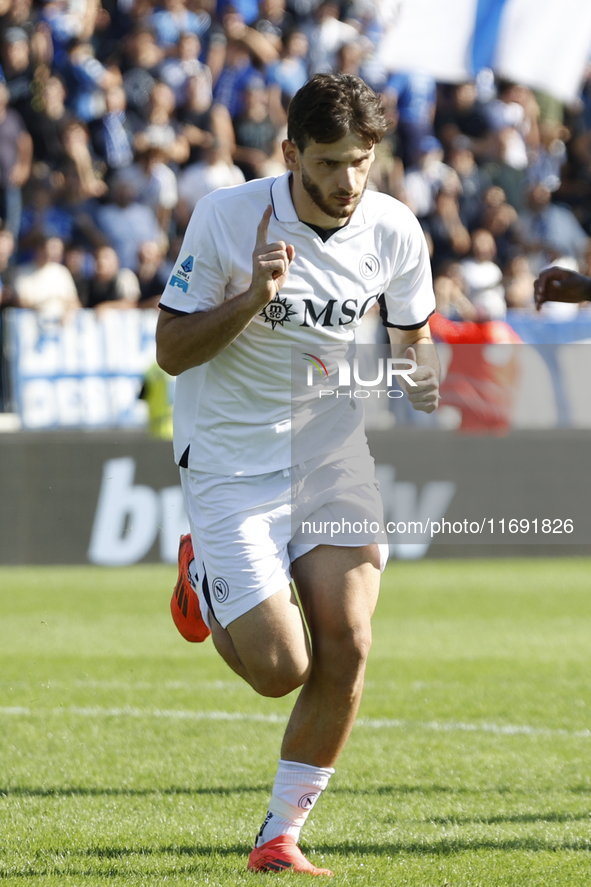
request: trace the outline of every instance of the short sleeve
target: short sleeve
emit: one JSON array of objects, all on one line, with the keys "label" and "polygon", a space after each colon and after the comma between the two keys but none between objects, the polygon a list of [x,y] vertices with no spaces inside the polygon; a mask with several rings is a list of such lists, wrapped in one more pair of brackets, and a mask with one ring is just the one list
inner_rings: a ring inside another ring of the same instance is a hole
[{"label": "short sleeve", "polygon": [[189,223],[178,258],[163,292],[160,307],[173,313],[184,314],[208,310],[223,302],[226,288],[231,275],[227,260],[220,254],[220,248],[229,241],[213,204],[208,198],[204,198],[198,203]]},{"label": "short sleeve", "polygon": [[417,329],[424,325],[435,310],[435,300],[428,248],[424,234],[415,216],[408,210],[405,221],[405,231],[399,242],[393,261],[393,269],[391,278],[384,292],[379,298],[381,318],[385,326],[403,329]]}]

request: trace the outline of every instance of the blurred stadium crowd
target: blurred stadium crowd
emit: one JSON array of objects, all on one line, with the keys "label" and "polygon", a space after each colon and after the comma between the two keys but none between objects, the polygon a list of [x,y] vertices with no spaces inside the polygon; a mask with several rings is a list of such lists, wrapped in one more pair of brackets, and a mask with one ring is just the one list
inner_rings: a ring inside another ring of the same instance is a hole
[{"label": "blurred stadium crowd", "polygon": [[533,279],[540,268],[555,261],[591,274],[591,70],[577,102],[569,108],[520,84],[499,81],[486,69],[472,82],[444,86],[423,73],[390,70],[379,51],[390,28],[394,26],[393,3],[382,0],[157,0],[0,0],[0,250],[1,306],[29,307],[62,320],[80,307],[103,309],[156,306],[192,211],[199,199],[216,188],[284,171],[281,150],[290,98],[310,75],[323,70],[356,73],[382,94],[391,128],[378,150],[369,186],[387,192],[409,205],[421,221],[430,245],[440,314],[454,320],[503,320],[508,307],[533,312]]}]

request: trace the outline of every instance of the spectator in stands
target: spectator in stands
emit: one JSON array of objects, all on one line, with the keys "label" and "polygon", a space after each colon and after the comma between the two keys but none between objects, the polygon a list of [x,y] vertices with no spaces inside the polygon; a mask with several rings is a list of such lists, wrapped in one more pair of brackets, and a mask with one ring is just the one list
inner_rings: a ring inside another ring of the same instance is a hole
[{"label": "spectator in stands", "polygon": [[6,230],[0,230],[0,308],[9,307],[13,304],[13,294],[12,279],[13,265],[11,268],[11,261],[13,257],[15,249],[15,239],[11,232]]},{"label": "spectator in stands", "polygon": [[12,0],[7,4],[8,8],[0,21],[0,31],[4,33],[11,28],[18,28],[24,31],[29,42],[31,58],[34,65],[42,64],[50,65],[52,61],[53,51],[50,31],[44,23],[40,22],[39,8],[34,9],[32,0]]},{"label": "spectator in stands", "polygon": [[243,172],[234,164],[227,146],[222,143],[215,142],[204,152],[205,160],[187,167],[180,175],[179,182],[179,201],[176,214],[178,223],[184,231],[198,200],[220,187],[225,187],[243,183],[245,179]]},{"label": "spectator in stands", "polygon": [[66,86],[68,93],[68,105],[77,118],[84,123],[88,123],[101,117],[105,112],[104,91],[119,84],[121,80],[120,73],[112,70],[108,70],[95,58],[94,49],[89,39],[73,38],[68,45],[68,63],[65,70]]},{"label": "spectator in stands", "polygon": [[209,93],[209,98],[211,103],[212,76],[210,71],[199,59],[201,52],[201,43],[198,36],[193,33],[187,32],[180,35],[179,41],[173,52],[161,65],[159,69],[159,78],[173,90],[177,107],[184,105],[188,99],[189,83],[192,78],[199,78]]},{"label": "spectator in stands", "polygon": [[435,131],[447,150],[450,148],[457,137],[462,135],[470,139],[470,145],[475,157],[479,159],[488,158],[491,150],[490,136],[490,128],[487,117],[486,106],[479,100],[477,87],[474,81],[468,81],[442,90],[443,100],[438,103],[434,123]]},{"label": "spectator in stands", "polygon": [[24,188],[25,203],[22,215],[19,240],[20,247],[19,254],[19,260],[29,260],[32,256],[30,250],[39,242],[40,238],[58,237],[66,243],[72,240],[75,222],[73,216],[60,206],[55,188],[49,178],[30,180]]},{"label": "spectator in stands", "polygon": [[519,230],[521,238],[529,255],[534,272],[538,272],[545,266],[552,263],[560,257],[572,257],[578,260],[582,260],[589,245],[589,238],[570,209],[551,203],[552,193],[544,183],[534,181],[529,186],[527,192],[527,209],[519,215]]},{"label": "spectator in stands", "polygon": [[310,71],[310,75],[317,73],[327,73],[336,70],[337,54],[343,45],[349,42],[359,41],[359,33],[356,28],[349,24],[340,20],[340,11],[339,4],[333,0],[324,0],[314,14],[314,18],[308,22],[304,29],[309,43],[309,53],[308,58]]},{"label": "spectator in stands", "polygon": [[440,265],[434,276],[434,290],[436,298],[437,312],[444,317],[456,321],[477,321],[477,312],[467,296],[467,287],[460,262],[449,261]]},{"label": "spectator in stands", "polygon": [[31,85],[34,77],[34,72],[30,56],[29,38],[25,30],[19,27],[11,27],[3,33],[1,45],[1,61],[5,80],[10,96],[10,104],[24,119],[28,119],[32,93]]},{"label": "spectator in stands", "polygon": [[234,5],[226,4],[222,19],[223,29],[229,41],[240,41],[247,49],[255,63],[260,66],[268,65],[279,57],[279,47],[273,35],[267,31],[259,31],[253,27],[249,27],[236,2]]},{"label": "spectator in stands", "polygon": [[[433,126],[436,104],[436,86],[434,78],[422,72],[401,72],[390,75],[383,90],[388,97],[396,96],[398,116],[398,128],[400,140],[400,155],[406,167],[420,166],[424,159],[425,148],[428,138],[433,136]],[[443,148],[439,142],[439,149]]]},{"label": "spectator in stands", "polygon": [[286,8],[286,4],[285,0],[260,0],[259,5],[259,15],[254,24],[254,28],[265,35],[271,42],[278,52],[282,51],[284,38],[292,31],[295,25],[295,20],[293,16]]},{"label": "spectator in stands", "polygon": [[227,42],[224,66],[217,81],[214,86],[213,93],[214,101],[226,107],[232,121],[243,109],[243,95],[246,88],[253,79],[263,79],[253,64],[250,51],[246,44],[240,40],[232,39]]},{"label": "spectator in stands", "polygon": [[266,87],[259,81],[253,81],[246,89],[244,95],[244,111],[233,121],[236,139],[236,147],[234,153],[234,161],[241,169],[247,181],[267,175],[277,175],[285,171],[279,139],[279,132],[270,117],[268,97]]},{"label": "spectator in stands", "polygon": [[532,272],[526,254],[518,254],[508,261],[504,269],[504,278],[505,300],[508,308],[513,309],[533,311],[535,307],[534,298],[534,286],[535,278]]},{"label": "spectator in stands", "polygon": [[54,74],[47,79],[41,92],[39,107],[34,112],[30,111],[26,119],[28,129],[33,139],[33,151],[35,160],[42,161],[51,169],[57,169],[65,159],[66,155],[63,139],[64,131],[67,125],[74,119],[65,106],[66,92],[63,81],[59,76]]},{"label": "spectator in stands", "polygon": [[211,89],[211,83],[206,81],[199,75],[190,79],[188,86],[188,101],[179,111],[178,118],[182,126],[182,131],[190,146],[189,164],[194,164],[204,159],[204,151],[213,145],[215,140],[227,146],[228,150],[233,151],[235,144],[235,137],[232,122],[226,107],[218,103],[214,104]]},{"label": "spectator in stands", "polygon": [[17,267],[13,283],[17,306],[36,310],[45,319],[58,320],[65,323],[74,312],[81,307],[74,282],[70,273],[62,263],[64,248],[63,240],[56,237],[40,237],[35,246],[34,258],[31,263]]},{"label": "spectator in stands", "polygon": [[183,33],[189,33],[200,36],[206,33],[210,25],[211,21],[209,14],[202,10],[198,13],[193,12],[187,8],[185,0],[163,0],[162,6],[150,16],[149,23],[154,27],[158,44],[166,51],[177,45]]},{"label": "spectator in stands", "polygon": [[53,47],[53,62],[59,72],[65,74],[70,65],[69,50],[73,41],[90,41],[93,36],[100,4],[95,2],[80,3],[72,6],[64,0],[49,0],[44,5],[39,19],[41,26],[46,25],[50,33]]},{"label": "spectator in stands", "polygon": [[465,226],[471,230],[477,226],[482,205],[483,195],[486,190],[491,184],[490,176],[476,164],[470,141],[466,136],[457,136],[452,143],[448,153],[448,164],[457,173],[461,186],[459,197],[460,215]]},{"label": "spectator in stands", "polygon": [[68,159],[55,175],[55,179],[57,183],[56,208],[71,219],[72,240],[77,242],[92,250],[106,241],[95,220],[98,204],[96,200],[87,194],[82,185],[78,171],[74,162]]},{"label": "spectator in stands", "polygon": [[408,205],[419,218],[426,216],[435,210],[435,196],[447,180],[453,179],[457,181],[457,174],[443,162],[443,149],[441,143],[433,136],[423,136],[418,145],[418,162],[416,166],[410,168],[405,176],[404,186]]},{"label": "spectator in stands", "polygon": [[139,283],[136,274],[128,268],[120,268],[118,256],[114,249],[109,246],[101,246],[95,252],[95,271],[88,284],[85,307],[94,309],[99,313],[111,309],[125,309],[134,308],[140,295]]},{"label": "spectator in stands", "polygon": [[498,89],[498,98],[489,103],[486,109],[488,122],[493,134],[492,140],[495,165],[490,170],[494,183],[500,185],[505,191],[508,201],[519,211],[523,205],[523,193],[522,186],[529,161],[528,151],[536,149],[539,143],[539,133],[538,126],[539,108],[531,90],[506,81],[500,81]]},{"label": "spectator in stands", "polygon": [[144,152],[152,148],[157,148],[161,150],[167,162],[182,164],[188,160],[190,151],[188,142],[183,133],[182,126],[173,115],[175,110],[176,104],[174,93],[171,88],[164,83],[156,82],[150,95],[150,106],[145,128],[137,132],[134,139],[135,151]]},{"label": "spectator in stands", "polygon": [[136,163],[122,174],[121,178],[130,183],[140,202],[152,209],[164,234],[168,234],[172,213],[178,202],[178,193],[177,178],[173,170],[167,164],[167,155],[162,149],[149,147],[146,151],[138,152],[138,158]]},{"label": "spectator in stands", "polygon": [[267,66],[266,71],[266,80],[268,88],[270,114],[276,126],[285,125],[287,120],[287,108],[292,97],[305,83],[308,78],[308,70],[306,60],[308,49],[308,41],[306,35],[300,30],[295,30],[285,35],[281,56],[279,60]]},{"label": "spectator in stands", "polygon": [[335,67],[335,71],[341,73],[350,74],[354,76],[361,76],[361,72],[363,61],[367,48],[365,41],[361,38],[354,41],[347,42],[338,50]]},{"label": "spectator in stands", "polygon": [[80,303],[82,307],[86,307],[88,302],[88,290],[90,278],[94,272],[94,256],[80,244],[72,243],[65,248],[64,259],[64,264],[72,276],[74,281]]},{"label": "spectator in stands", "polygon": [[463,260],[461,265],[469,300],[474,307],[480,320],[503,320],[506,314],[506,306],[503,283],[503,275],[501,270],[494,260],[496,256],[496,245],[493,237],[487,230],[479,229],[473,232],[471,239],[471,256]]},{"label": "spectator in stands", "polygon": [[[385,75],[379,50],[384,35],[395,22],[395,5],[386,0],[237,0],[122,0],[67,2],[63,0],[5,0],[0,9],[0,58],[7,85],[0,84],[0,226],[0,241],[13,244],[21,265],[38,239],[57,236],[69,245],[67,258],[82,292],[96,248],[108,245],[119,251],[123,267],[136,267],[138,247],[145,241],[139,264],[144,306],[157,295],[149,286],[165,232],[174,245],[177,227],[182,231],[197,200],[216,187],[237,183],[243,179],[236,160],[251,178],[279,171],[272,163],[290,99],[313,69],[352,71],[382,89],[391,126],[372,167],[370,185],[405,200],[420,215],[431,249],[437,280],[451,280],[441,267],[457,268],[471,246],[469,232],[488,231],[496,241],[496,264],[504,269],[507,301],[513,308],[531,305],[531,275],[543,264],[561,257],[589,272],[591,168],[591,77],[584,89],[580,110],[569,109],[565,129],[560,114],[542,115],[532,92],[521,85],[499,81],[497,98],[482,100],[482,81],[436,88],[433,79],[421,73]],[[105,200],[105,182],[126,178],[139,199],[115,200],[116,185]],[[20,190],[30,175],[21,223]]]},{"label": "spectator in stands", "polygon": [[5,227],[16,237],[19,231],[22,208],[21,188],[30,176],[33,150],[33,145],[31,137],[25,128],[23,121],[18,112],[9,107],[9,93],[5,84],[0,82],[0,215]]},{"label": "spectator in stands", "polygon": [[141,244],[147,240],[161,241],[161,232],[156,215],[151,208],[138,202],[132,185],[121,178],[116,178],[112,181],[109,191],[109,201],[96,210],[96,218],[97,225],[109,244],[113,246],[118,255],[121,267],[135,270],[138,265],[138,251]]},{"label": "spectator in stands", "polygon": [[147,241],[140,246],[138,257],[139,261],[137,272],[140,290],[140,294],[137,303],[137,307],[143,309],[157,307],[167,280],[164,265],[164,259],[162,245],[153,241]]},{"label": "spectator in stands", "polygon": [[461,259],[469,252],[471,244],[470,235],[461,218],[458,196],[459,189],[442,187],[436,195],[434,211],[422,220],[425,232],[429,235],[432,245],[432,266],[437,269],[442,263]]},{"label": "spectator in stands", "polygon": [[529,180],[542,181],[550,191],[554,193],[558,190],[561,184],[561,171],[566,159],[567,151],[563,138],[568,138],[569,134],[561,122],[556,120],[546,120],[539,123],[539,144],[530,151],[530,161],[527,175]]},{"label": "spectator in stands", "polygon": [[144,23],[139,23],[127,39],[124,46],[124,57],[122,66],[123,76],[123,83],[129,108],[145,119],[149,113],[151,93],[159,75],[160,67],[164,59],[164,52],[156,42],[154,29]]},{"label": "spectator in stands", "polygon": [[110,170],[115,171],[123,169],[131,165],[134,159],[133,145],[135,134],[141,130],[141,120],[134,113],[127,110],[127,97],[122,84],[118,84],[105,91],[105,115],[92,127],[93,141],[96,150],[103,159]]},{"label": "spectator in stands", "polygon": [[508,203],[503,189],[498,186],[492,186],[483,193],[480,217],[477,226],[489,230],[495,239],[499,264],[503,266],[515,255],[523,251],[518,230],[518,214],[512,205]]},{"label": "spectator in stands", "polygon": [[74,164],[79,177],[83,194],[89,198],[96,198],[101,197],[107,192],[107,187],[101,176],[101,170],[91,150],[91,143],[89,130],[83,123],[77,120],[72,120],[65,125],[63,136],[63,142],[65,155]]}]

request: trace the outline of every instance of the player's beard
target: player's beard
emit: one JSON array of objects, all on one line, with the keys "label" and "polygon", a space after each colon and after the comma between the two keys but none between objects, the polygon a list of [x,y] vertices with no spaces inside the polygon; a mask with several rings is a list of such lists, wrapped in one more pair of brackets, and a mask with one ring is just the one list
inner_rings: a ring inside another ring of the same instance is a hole
[{"label": "player's beard", "polygon": [[[312,180],[302,167],[301,172],[302,184],[307,194],[317,207],[326,215],[337,220],[348,219],[353,213],[360,201],[366,188],[367,180],[367,176],[358,197],[352,203],[342,206],[330,203],[321,190]],[[334,198],[351,196],[345,193],[341,194],[337,192],[331,196]]]}]

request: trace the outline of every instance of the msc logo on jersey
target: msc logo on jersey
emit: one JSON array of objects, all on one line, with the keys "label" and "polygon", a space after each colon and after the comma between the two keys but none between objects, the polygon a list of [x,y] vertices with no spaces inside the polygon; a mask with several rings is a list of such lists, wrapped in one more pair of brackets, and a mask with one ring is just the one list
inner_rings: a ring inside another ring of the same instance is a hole
[{"label": "msc logo on jersey", "polygon": [[297,312],[291,310],[292,305],[287,303],[286,298],[280,299],[277,294],[274,299],[267,304],[261,312],[259,316],[263,317],[266,323],[271,323],[273,331],[278,324],[283,326],[286,321],[291,321],[291,316]]},{"label": "msc logo on jersey", "polygon": [[212,588],[215,599],[219,603],[223,603],[228,598],[229,592],[229,587],[227,582],[223,578],[217,577],[212,581]]},{"label": "msc logo on jersey", "polygon": [[376,277],[380,269],[380,263],[376,256],[369,254],[365,254],[360,261],[359,270],[362,277],[367,280],[370,280]]}]

